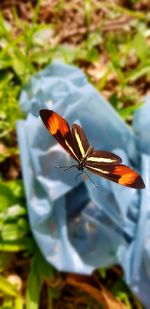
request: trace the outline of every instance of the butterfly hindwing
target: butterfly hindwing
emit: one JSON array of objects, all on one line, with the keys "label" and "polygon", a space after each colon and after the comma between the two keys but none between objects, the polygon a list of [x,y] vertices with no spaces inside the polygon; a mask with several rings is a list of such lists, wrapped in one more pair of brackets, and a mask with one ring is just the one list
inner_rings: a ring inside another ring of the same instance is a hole
[{"label": "butterfly hindwing", "polygon": [[122,164],[115,164],[105,165],[105,166],[95,162],[93,165],[91,165],[87,163],[85,167],[90,170],[90,171],[107,179],[117,183],[124,186],[135,188],[144,188],[145,186],[143,181],[141,177],[138,173],[127,166]]},{"label": "butterfly hindwing", "polygon": [[70,129],[69,125],[66,120],[59,115],[55,112],[50,110],[46,110],[42,109],[44,110],[40,110],[40,115],[45,125],[49,131],[55,138],[58,142],[74,159],[78,160],[78,149],[75,149],[75,145],[73,142],[73,138],[72,133]]},{"label": "butterfly hindwing", "polygon": [[96,163],[100,164],[101,165],[105,165],[109,164],[108,165],[112,164],[121,163],[122,161],[122,159],[117,155],[113,153],[105,151],[93,150],[93,151],[88,157],[86,161],[87,164],[91,166]]}]

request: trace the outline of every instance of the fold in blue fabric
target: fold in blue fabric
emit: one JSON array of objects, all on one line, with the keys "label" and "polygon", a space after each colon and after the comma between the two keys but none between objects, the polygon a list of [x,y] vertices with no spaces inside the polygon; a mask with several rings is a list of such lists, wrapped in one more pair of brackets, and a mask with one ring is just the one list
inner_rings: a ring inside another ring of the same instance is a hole
[{"label": "fold in blue fabric", "polygon": [[[135,112],[132,129],[122,120],[111,106],[87,80],[82,71],[76,67],[55,62],[33,77],[22,91],[20,99],[21,108],[28,114],[26,120],[21,120],[17,122],[18,143],[20,148],[22,167],[29,216],[32,232],[39,247],[46,260],[60,271],[84,274],[90,274],[95,269],[118,264],[123,267],[125,280],[130,287],[140,298],[147,308],[150,308],[150,297],[149,293],[150,277],[150,182],[150,97],[146,98],[144,105]],[[39,110],[42,108],[52,109],[64,117],[71,124],[75,122],[82,126],[90,143],[95,149],[111,151],[121,156],[124,163],[137,170],[142,176],[146,185],[146,189],[138,190],[124,187],[90,173],[93,180],[99,186],[97,190],[88,178],[80,177],[75,181],[78,172],[75,168],[64,172],[63,169],[56,169],[56,165],[70,165],[73,161],[50,134],[44,126],[39,116]]]}]

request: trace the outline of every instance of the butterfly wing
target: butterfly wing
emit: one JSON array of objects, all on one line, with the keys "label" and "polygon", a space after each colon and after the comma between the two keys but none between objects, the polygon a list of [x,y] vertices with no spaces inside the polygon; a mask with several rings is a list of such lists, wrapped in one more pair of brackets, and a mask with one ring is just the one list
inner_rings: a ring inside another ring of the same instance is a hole
[{"label": "butterfly wing", "polygon": [[73,124],[72,127],[72,133],[76,147],[79,157],[80,160],[85,157],[86,154],[90,146],[85,134],[83,130],[79,125],[75,124]]},{"label": "butterfly wing", "polygon": [[133,170],[129,167],[125,165],[121,164],[106,164],[108,163],[102,164],[98,162],[94,162],[90,163],[87,161],[85,165],[86,168],[90,170],[90,171],[107,179],[117,183],[121,185],[138,189],[141,189],[145,187],[144,183],[141,176],[135,171]]},{"label": "butterfly wing", "polygon": [[115,154],[110,152],[104,151],[93,150],[93,151],[88,157],[86,161],[87,164],[91,166],[97,164],[98,164],[106,166],[106,165],[121,163],[122,161],[122,160],[119,156]]},{"label": "butterfly wing", "polygon": [[40,115],[43,122],[47,128],[50,133],[54,136],[57,141],[73,158],[78,161],[79,157],[78,148],[76,150],[76,145],[74,142],[74,138],[70,129],[69,125],[66,120],[59,115],[55,112],[51,110],[43,109],[44,110],[40,110]]}]

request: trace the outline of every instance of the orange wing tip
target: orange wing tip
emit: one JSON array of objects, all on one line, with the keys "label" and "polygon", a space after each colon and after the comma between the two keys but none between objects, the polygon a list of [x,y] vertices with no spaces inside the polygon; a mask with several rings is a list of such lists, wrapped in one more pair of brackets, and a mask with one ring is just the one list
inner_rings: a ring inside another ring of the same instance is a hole
[{"label": "orange wing tip", "polygon": [[141,176],[133,170],[131,169],[127,166],[120,165],[115,168],[114,173],[115,174],[119,176],[118,183],[121,185],[131,187],[137,189],[141,189],[145,188],[145,185]]},{"label": "orange wing tip", "polygon": [[44,110],[40,110],[40,115],[45,125],[48,129],[52,135],[55,135],[60,132],[63,137],[65,137],[66,133],[68,133],[70,129],[68,123],[59,115],[55,112],[50,110],[46,110],[42,109]]},{"label": "orange wing tip", "polygon": [[145,185],[140,175],[137,175],[136,178],[131,176],[132,175],[125,174],[125,175],[120,177],[118,181],[119,184],[125,186],[126,186],[137,189],[144,189],[145,187]]}]

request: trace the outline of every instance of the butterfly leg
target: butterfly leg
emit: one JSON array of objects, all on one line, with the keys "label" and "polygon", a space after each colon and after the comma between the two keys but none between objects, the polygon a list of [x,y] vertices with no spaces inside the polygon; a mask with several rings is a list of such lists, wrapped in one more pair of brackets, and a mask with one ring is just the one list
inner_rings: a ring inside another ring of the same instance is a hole
[{"label": "butterfly leg", "polygon": [[77,181],[78,177],[82,175],[83,174],[83,170],[82,169],[81,173],[80,173],[76,176],[75,181]]},{"label": "butterfly leg", "polygon": [[98,186],[88,174],[84,169],[84,172],[94,185],[96,189],[97,187],[98,189]]}]

